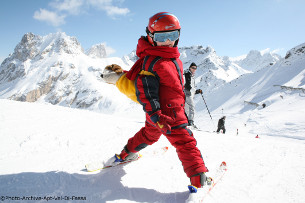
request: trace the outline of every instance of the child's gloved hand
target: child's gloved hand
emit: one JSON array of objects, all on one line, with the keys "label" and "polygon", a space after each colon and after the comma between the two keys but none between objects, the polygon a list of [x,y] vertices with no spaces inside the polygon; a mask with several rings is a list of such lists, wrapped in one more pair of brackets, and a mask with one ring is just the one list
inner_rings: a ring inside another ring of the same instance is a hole
[{"label": "child's gloved hand", "polygon": [[162,133],[166,134],[170,134],[171,132],[171,128],[170,124],[174,122],[174,119],[161,113],[161,110],[159,110],[157,111],[151,115],[150,114],[150,119],[155,123],[156,127],[160,129]]},{"label": "child's gloved hand", "polygon": [[124,73],[123,69],[118,65],[117,64],[114,64],[106,66],[102,74],[100,75],[103,81],[110,84],[116,84],[117,81]]}]

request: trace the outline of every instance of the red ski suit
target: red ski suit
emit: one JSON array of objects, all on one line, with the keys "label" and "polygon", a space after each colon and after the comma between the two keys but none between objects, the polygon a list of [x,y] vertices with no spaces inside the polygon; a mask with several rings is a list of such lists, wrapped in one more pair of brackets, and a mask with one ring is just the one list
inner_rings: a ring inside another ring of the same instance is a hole
[{"label": "red ski suit", "polygon": [[171,125],[171,134],[164,134],[172,145],[176,148],[177,153],[180,160],[188,177],[190,177],[201,172],[207,172],[208,170],[205,166],[202,156],[199,150],[196,146],[197,143],[193,135],[192,131],[186,128],[188,121],[184,111],[185,97],[183,90],[183,66],[179,57],[180,55],[177,47],[154,47],[147,41],[145,37],[139,39],[137,47],[137,54],[140,58],[126,75],[127,78],[135,81],[136,96],[138,101],[143,107],[143,109],[146,113],[146,118],[145,127],[141,128],[133,137],[129,139],[125,149],[131,152],[135,152],[139,151],[148,145],[151,145],[159,139],[162,133],[155,125],[150,118],[150,115],[159,110],[164,114],[176,120]]}]

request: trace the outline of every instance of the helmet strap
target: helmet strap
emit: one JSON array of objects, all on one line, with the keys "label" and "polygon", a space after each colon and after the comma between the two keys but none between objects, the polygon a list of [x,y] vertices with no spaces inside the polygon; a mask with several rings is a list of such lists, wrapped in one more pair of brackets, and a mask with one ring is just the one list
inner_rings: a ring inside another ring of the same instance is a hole
[{"label": "helmet strap", "polygon": [[177,47],[179,40],[179,38],[175,41],[174,46],[175,47]]},{"label": "helmet strap", "polygon": [[146,27],[146,33],[152,38],[153,38],[153,34],[149,31],[148,27]]},{"label": "helmet strap", "polygon": [[147,35],[151,38],[154,44],[154,46],[157,46],[156,42],[154,41],[154,37],[152,33],[149,31],[148,27],[146,27],[146,31]]}]

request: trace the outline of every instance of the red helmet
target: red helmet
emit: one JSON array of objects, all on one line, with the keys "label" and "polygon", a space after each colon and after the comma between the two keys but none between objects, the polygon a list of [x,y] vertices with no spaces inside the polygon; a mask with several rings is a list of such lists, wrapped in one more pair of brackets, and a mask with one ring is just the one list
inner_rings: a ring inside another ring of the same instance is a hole
[{"label": "red helmet", "polygon": [[[155,16],[150,17],[148,25],[146,29],[148,40],[152,45],[156,45],[153,40],[153,36],[154,32],[179,30],[180,32],[181,27],[178,18],[174,15],[170,13],[166,12],[160,12],[154,15]],[[177,45],[179,39],[177,39],[175,45]]]}]

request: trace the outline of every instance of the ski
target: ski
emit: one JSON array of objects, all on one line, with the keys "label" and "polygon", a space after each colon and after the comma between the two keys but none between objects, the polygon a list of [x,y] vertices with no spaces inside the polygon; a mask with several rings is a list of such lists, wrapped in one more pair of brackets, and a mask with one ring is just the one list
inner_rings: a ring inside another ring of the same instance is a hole
[{"label": "ski", "polygon": [[141,154],[137,154],[139,155],[137,159],[120,162],[112,165],[106,165],[106,166],[102,163],[94,163],[86,164],[85,167],[88,172],[92,172],[99,171],[101,170],[110,168],[123,165],[125,164],[139,160],[142,156]]},{"label": "ski", "polygon": [[190,192],[191,192],[189,197],[186,201],[186,203],[200,203],[204,201],[204,200],[216,185],[218,183],[219,183],[227,171],[227,165],[225,161],[224,160],[216,170],[215,173],[214,178],[208,177],[208,184],[202,188],[197,188],[191,185],[189,187]]},{"label": "ski", "polygon": [[[124,161],[122,162],[114,163],[116,164],[105,165],[104,162],[99,162],[86,164],[85,167],[88,173],[89,172],[94,172],[99,171],[110,168],[118,166],[120,166],[139,160],[144,155],[140,154],[137,154],[139,155],[137,159]],[[145,154],[146,155],[152,155],[156,156],[157,155],[161,155],[165,153],[168,149],[168,147],[161,147],[163,148],[159,148],[155,149],[149,153]]]}]

